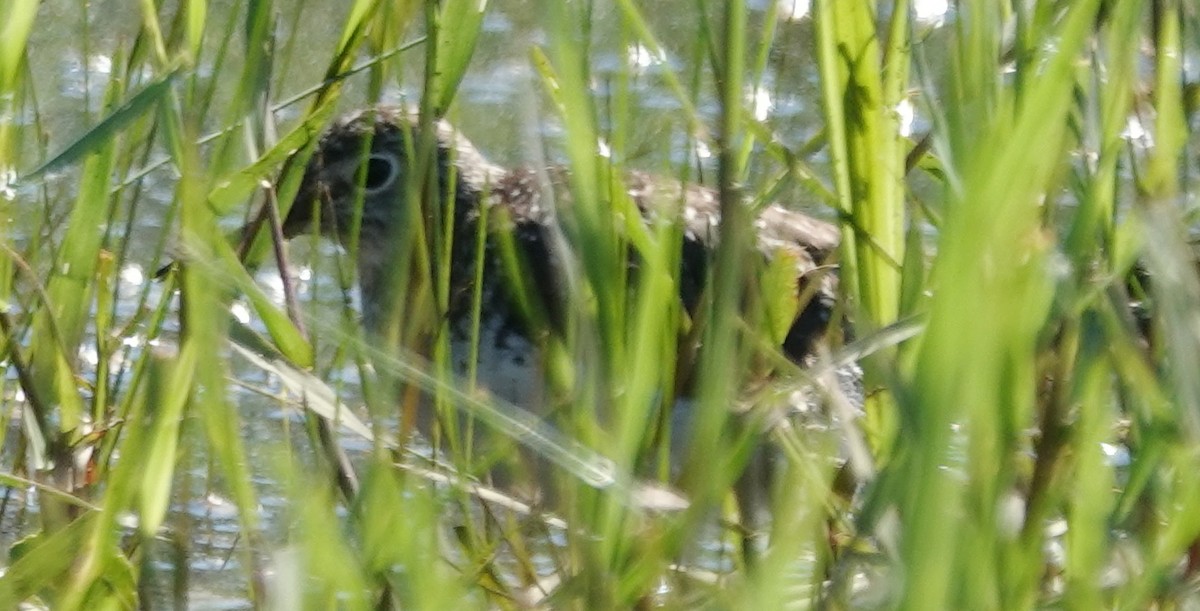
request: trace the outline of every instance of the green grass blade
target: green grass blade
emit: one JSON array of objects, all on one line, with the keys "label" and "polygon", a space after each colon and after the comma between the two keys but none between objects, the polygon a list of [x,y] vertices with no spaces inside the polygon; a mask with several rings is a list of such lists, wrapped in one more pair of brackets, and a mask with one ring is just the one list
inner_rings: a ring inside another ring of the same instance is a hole
[{"label": "green grass blade", "polygon": [[448,108],[467,69],[477,43],[487,4],[486,0],[450,0],[441,4],[438,20],[436,67],[432,83],[433,91],[430,95],[433,101],[435,114],[441,116]]},{"label": "green grass blade", "polygon": [[180,72],[175,70],[149,84],[60,152],[39,166],[31,170],[21,177],[20,181],[32,181],[40,178],[50,172],[58,170],[106,147],[111,145],[113,139],[129,126],[132,122],[145,117],[154,111],[168,93]]},{"label": "green grass blade", "polygon": [[3,19],[4,26],[0,31],[0,92],[12,92],[25,54],[26,45],[34,24],[39,3],[37,0],[15,0],[7,5],[7,9],[0,12],[0,19]]},{"label": "green grass blade", "polygon": [[[980,83],[977,91],[961,86],[978,104],[992,97],[1002,111],[971,127],[972,133],[951,134],[950,139],[981,139],[997,145],[987,148],[973,147],[951,165],[962,169],[961,182],[945,224],[932,283],[939,288],[931,302],[929,324],[921,345],[909,404],[904,406],[913,437],[901,440],[909,448],[903,473],[906,488],[901,505],[904,522],[903,560],[906,570],[904,609],[982,604],[1003,587],[1004,574],[998,564],[1009,546],[991,534],[1002,499],[1013,476],[1002,457],[1009,455],[1016,431],[1027,425],[1033,402],[1032,382],[1036,375],[1031,357],[1052,296],[1045,262],[1046,246],[1038,242],[1041,198],[1055,189],[1055,160],[1066,157],[1066,115],[1073,101],[1074,67],[1094,21],[1097,2],[1074,3],[1053,30],[1057,48],[1038,63],[1044,75],[1030,83],[1018,102],[1008,89],[996,90],[991,82]],[[984,21],[979,37],[986,39],[996,26]],[[1031,142],[1042,143],[1043,156],[1028,154]],[[967,438],[956,440],[952,432],[957,425],[969,431]],[[964,459],[953,459],[953,447],[962,447]],[[960,468],[967,481],[954,474]]]},{"label": "green grass blade", "polygon": [[0,604],[7,608],[18,608],[20,603],[41,592],[48,590],[50,600],[57,598],[53,584],[60,583],[69,576],[74,569],[78,551],[83,547],[87,534],[97,520],[99,514],[89,513],[73,522],[68,526],[53,533],[39,533],[16,543],[11,551],[11,558],[4,575],[0,579]]}]

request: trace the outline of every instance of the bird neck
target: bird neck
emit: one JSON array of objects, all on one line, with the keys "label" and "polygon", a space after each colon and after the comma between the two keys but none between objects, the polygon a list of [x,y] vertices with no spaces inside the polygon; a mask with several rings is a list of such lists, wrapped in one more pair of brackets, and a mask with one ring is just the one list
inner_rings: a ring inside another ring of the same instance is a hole
[{"label": "bird neck", "polygon": [[[364,222],[360,228],[357,258],[363,325],[373,333],[382,333],[397,314],[407,319],[420,310],[443,313],[456,305],[444,303],[445,299],[434,287],[441,286],[440,274],[449,273],[450,299],[473,281],[482,201],[486,192],[471,180],[457,183],[453,201],[442,203],[446,193],[445,184],[441,188],[441,199],[421,198],[419,216],[392,217],[388,223]],[[417,217],[421,219],[419,231],[407,231]],[[449,233],[445,223],[452,223]],[[451,243],[444,243],[449,234]],[[435,216],[435,210],[443,213]]]}]

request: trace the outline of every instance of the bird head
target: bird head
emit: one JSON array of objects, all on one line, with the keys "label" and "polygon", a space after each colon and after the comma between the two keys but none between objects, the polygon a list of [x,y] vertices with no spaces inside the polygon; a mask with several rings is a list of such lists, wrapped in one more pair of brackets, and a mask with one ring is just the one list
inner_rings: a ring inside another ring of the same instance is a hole
[{"label": "bird head", "polygon": [[[306,169],[299,193],[283,225],[284,236],[290,238],[312,230],[315,222],[320,234],[347,244],[357,221],[362,233],[378,238],[405,220],[404,204],[413,196],[406,191],[418,171],[415,152],[420,142],[420,125],[416,113],[393,107],[376,107],[341,117],[323,136]],[[460,205],[473,205],[489,181],[497,180],[504,172],[485,160],[472,144],[441,120],[432,124],[435,131],[437,191],[414,194],[426,201],[453,195]]]}]

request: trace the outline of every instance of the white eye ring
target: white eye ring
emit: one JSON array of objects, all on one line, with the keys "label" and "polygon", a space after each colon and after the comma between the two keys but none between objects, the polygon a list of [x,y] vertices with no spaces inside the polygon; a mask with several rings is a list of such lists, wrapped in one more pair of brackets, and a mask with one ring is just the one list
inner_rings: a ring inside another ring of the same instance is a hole
[{"label": "white eye ring", "polygon": [[399,174],[399,162],[392,154],[372,153],[367,159],[366,175],[363,183],[366,194],[376,194],[392,186],[395,182]]}]

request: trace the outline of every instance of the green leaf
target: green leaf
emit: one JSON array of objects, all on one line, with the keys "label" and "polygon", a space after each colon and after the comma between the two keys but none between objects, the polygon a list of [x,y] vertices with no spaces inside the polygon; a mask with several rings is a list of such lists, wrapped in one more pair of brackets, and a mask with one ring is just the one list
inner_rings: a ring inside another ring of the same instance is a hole
[{"label": "green leaf", "polygon": [[796,254],[785,250],[779,250],[769,259],[761,274],[762,301],[766,315],[767,330],[774,345],[782,345],[792,325],[800,311],[798,278],[796,274],[800,257]]},{"label": "green leaf", "polygon": [[153,368],[150,373],[153,405],[157,408],[152,412],[151,433],[146,451],[142,458],[141,485],[139,491],[141,513],[139,527],[148,536],[153,536],[162,524],[170,501],[183,413],[189,399],[198,356],[195,343],[187,343],[174,362],[152,361]]},{"label": "green leaf", "polygon": [[0,608],[17,609],[19,603],[26,600],[52,585],[61,582],[70,575],[84,541],[99,513],[89,512],[53,533],[40,532],[16,542],[9,551],[10,562],[0,580]]},{"label": "green leaf", "polygon": [[[20,178],[22,182],[36,179],[50,172],[69,165],[90,154],[98,151],[107,145],[111,145],[116,135],[126,128],[129,124],[155,109],[169,91],[180,70],[176,69],[148,85],[96,125],[52,158]],[[106,173],[98,179],[107,180]]]},{"label": "green leaf", "polygon": [[187,0],[186,7],[188,48],[193,58],[198,57],[201,53],[208,6],[207,0]]},{"label": "green leaf", "polygon": [[374,435],[369,427],[346,406],[338,401],[336,392],[320,379],[290,363],[271,347],[261,341],[253,330],[236,321],[231,326],[231,345],[238,353],[261,369],[274,374],[288,390],[305,399],[305,406],[314,413],[351,431],[368,441],[374,440]]},{"label": "green leaf", "polygon": [[486,0],[449,0],[444,2],[438,19],[440,27],[438,31],[437,44],[436,67],[431,84],[435,93],[431,96],[438,114],[444,113],[450,104],[467,69],[476,45],[487,4]]},{"label": "green leaf", "polygon": [[238,289],[247,297],[275,343],[275,347],[292,362],[302,367],[311,367],[314,360],[314,352],[312,346],[285,313],[277,307],[239,262],[231,246],[223,239],[215,240],[210,246],[215,256],[209,259],[202,258],[195,253],[205,252],[185,236],[184,253],[191,268],[205,276],[212,285]]},{"label": "green leaf", "polygon": [[317,108],[300,124],[282,137],[276,144],[253,163],[218,181],[208,194],[208,200],[217,215],[224,215],[231,212],[261,186],[263,180],[274,173],[284,161],[305,145],[315,142],[332,115],[335,107],[331,102]]},{"label": "green leaf", "polygon": [[39,4],[38,0],[13,0],[0,16],[5,24],[0,33],[0,92],[7,92],[13,87],[26,47],[27,42],[34,22]]}]

